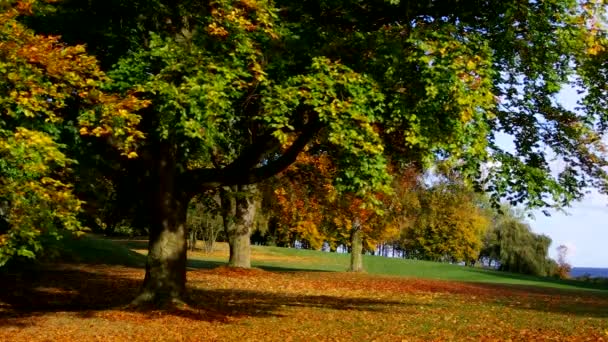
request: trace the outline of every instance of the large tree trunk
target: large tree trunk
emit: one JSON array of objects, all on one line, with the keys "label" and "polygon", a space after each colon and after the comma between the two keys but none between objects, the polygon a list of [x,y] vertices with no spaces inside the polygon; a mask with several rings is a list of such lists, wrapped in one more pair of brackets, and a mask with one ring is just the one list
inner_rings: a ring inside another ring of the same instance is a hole
[{"label": "large tree trunk", "polygon": [[148,185],[152,187],[153,196],[149,199],[153,202],[150,208],[151,212],[150,231],[145,279],[140,294],[134,301],[135,305],[149,303],[161,305],[183,302],[186,282],[187,238],[186,218],[189,198],[178,184],[176,166],[170,146],[162,145],[159,150],[156,168],[152,174],[153,181]]},{"label": "large tree trunk", "polygon": [[222,210],[224,221],[224,226],[228,239],[230,251],[229,267],[251,268],[250,255],[250,238],[253,227],[256,209],[255,202],[255,186],[249,185],[247,186],[236,186],[223,188],[221,192]]},{"label": "large tree trunk", "polygon": [[352,272],[361,272],[365,269],[363,267],[362,252],[363,248],[362,241],[362,233],[360,225],[357,221],[355,221],[352,228],[351,235],[351,248],[350,269],[348,269]]}]

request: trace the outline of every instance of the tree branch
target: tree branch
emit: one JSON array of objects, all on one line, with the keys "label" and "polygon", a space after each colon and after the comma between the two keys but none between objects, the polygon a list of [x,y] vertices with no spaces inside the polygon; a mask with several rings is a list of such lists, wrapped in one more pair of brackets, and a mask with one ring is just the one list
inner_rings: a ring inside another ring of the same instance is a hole
[{"label": "tree branch", "polygon": [[246,150],[236,159],[229,165],[223,168],[203,169],[191,170],[184,175],[183,184],[190,192],[195,193],[222,186],[254,184],[276,175],[294,163],[299,154],[314,137],[318,133],[322,126],[316,118],[303,127],[302,132],[292,144],[281,156],[276,159],[269,161],[264,166],[254,167],[260,163],[264,155],[272,152],[280,147],[279,141],[275,137],[263,139]]}]

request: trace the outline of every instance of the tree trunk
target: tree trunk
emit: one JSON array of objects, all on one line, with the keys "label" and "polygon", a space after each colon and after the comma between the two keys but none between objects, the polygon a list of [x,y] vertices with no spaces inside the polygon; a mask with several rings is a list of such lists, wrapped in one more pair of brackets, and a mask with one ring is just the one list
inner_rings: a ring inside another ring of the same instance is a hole
[{"label": "tree trunk", "polygon": [[162,145],[159,150],[157,164],[152,176],[156,183],[150,182],[151,189],[154,195],[150,198],[153,202],[150,207],[151,213],[150,232],[148,252],[144,282],[139,296],[132,302],[136,305],[150,303],[160,305],[183,302],[186,282],[187,236],[186,220],[188,203],[189,198],[176,182],[177,175],[172,150],[168,145]]},{"label": "tree trunk", "polygon": [[190,251],[195,251],[196,249],[196,241],[197,243],[196,231],[190,227],[189,238],[189,247]]},{"label": "tree trunk", "polygon": [[355,221],[352,228],[351,235],[351,247],[350,270],[352,272],[361,272],[365,269],[363,268],[362,251],[362,233],[360,225],[357,221]]},{"label": "tree trunk", "polygon": [[210,253],[213,251],[213,247],[217,237],[218,229],[217,229],[207,220],[204,231],[205,235],[204,245],[204,249],[206,253]]},{"label": "tree trunk", "polygon": [[253,227],[256,209],[255,202],[255,186],[249,186],[234,186],[230,188],[224,188],[222,191],[222,210],[224,221],[224,226],[228,239],[230,251],[229,267],[251,268],[250,255],[250,238]]}]

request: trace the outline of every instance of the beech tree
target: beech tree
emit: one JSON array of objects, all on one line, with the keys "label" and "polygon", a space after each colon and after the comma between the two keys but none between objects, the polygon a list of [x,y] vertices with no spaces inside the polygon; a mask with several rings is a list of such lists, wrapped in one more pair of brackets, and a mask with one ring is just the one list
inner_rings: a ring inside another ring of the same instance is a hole
[{"label": "beech tree", "polygon": [[[598,56],[605,54],[601,1],[554,0],[505,2],[496,0],[390,1],[359,2],[346,0],[326,1],[254,0],[180,1],[64,0],[29,24],[40,32],[60,33],[69,43],[86,43],[113,80],[112,90],[124,93],[132,89],[152,104],[140,112],[143,120],[138,127],[147,137],[138,150],[139,158],[128,165],[151,214],[149,253],[142,293],[136,302],[180,299],[184,295],[186,278],[186,216],[189,199],[208,188],[254,184],[287,168],[310,141],[317,138],[328,147],[337,169],[336,190],[365,199],[390,189],[386,159],[426,163],[436,158],[457,160],[463,175],[494,196],[533,206],[563,205],[581,196],[586,185],[605,185],[604,158],[598,127],[605,123],[603,81]],[[560,88],[572,80],[588,91],[582,103],[584,114],[568,111],[553,100]],[[494,141],[498,131],[514,136],[516,152],[505,152]],[[548,166],[549,155],[564,159],[566,167],[555,177]]]}]

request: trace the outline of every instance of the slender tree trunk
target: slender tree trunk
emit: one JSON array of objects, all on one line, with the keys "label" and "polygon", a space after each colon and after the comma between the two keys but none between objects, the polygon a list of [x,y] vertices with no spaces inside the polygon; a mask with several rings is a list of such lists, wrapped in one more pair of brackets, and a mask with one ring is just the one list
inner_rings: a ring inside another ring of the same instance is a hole
[{"label": "slender tree trunk", "polygon": [[213,247],[215,242],[217,238],[218,231],[208,220],[205,224],[205,231],[204,229],[205,235],[204,248],[206,253],[210,253],[213,251]]},{"label": "slender tree trunk", "polygon": [[151,199],[154,203],[150,207],[151,211],[150,234],[145,278],[140,294],[132,303],[137,305],[147,303],[161,304],[172,303],[180,303],[184,300],[186,279],[187,236],[186,219],[189,198],[176,182],[177,174],[172,152],[169,146],[164,145],[160,148],[157,169],[154,175],[157,183],[151,184],[154,195]]},{"label": "slender tree trunk", "polygon": [[355,221],[352,228],[351,235],[351,248],[350,271],[353,272],[361,272],[365,269],[363,268],[362,251],[362,233],[360,225],[357,221]]},{"label": "slender tree trunk", "polygon": [[190,227],[189,235],[189,246],[190,251],[195,251],[196,249],[196,242],[197,240],[196,235],[196,231]]},{"label": "slender tree trunk", "polygon": [[253,227],[256,209],[255,202],[255,187],[250,185],[227,188],[222,189],[222,209],[225,229],[228,239],[230,250],[229,267],[251,268],[250,255],[250,238]]}]

